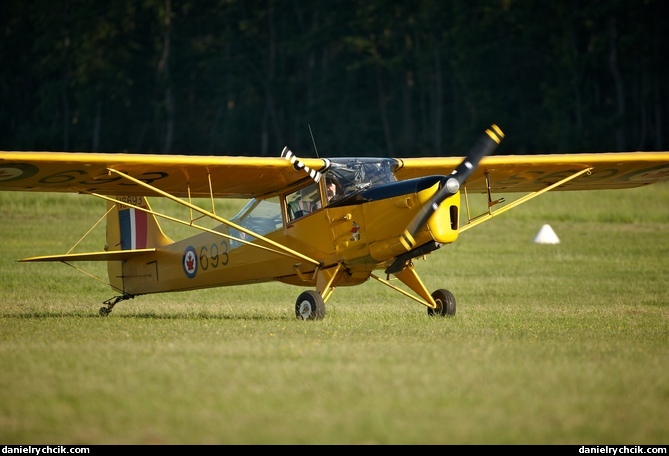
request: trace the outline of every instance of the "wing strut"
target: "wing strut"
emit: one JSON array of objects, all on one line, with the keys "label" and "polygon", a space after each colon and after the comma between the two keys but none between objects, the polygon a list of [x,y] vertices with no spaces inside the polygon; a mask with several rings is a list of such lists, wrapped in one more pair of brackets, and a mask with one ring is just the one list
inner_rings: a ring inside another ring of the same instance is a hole
[{"label": "wing strut", "polygon": [[117,174],[135,183],[151,190],[175,202],[191,209],[228,226],[264,242],[279,250],[276,250],[240,239],[234,237],[223,233],[190,223],[159,213],[124,202],[102,195],[96,193],[86,192],[86,193],[120,204],[130,207],[164,218],[224,237],[236,240],[252,246],[286,256],[293,257],[303,260],[320,267],[322,264],[318,261],[286,247],[251,230],[236,224],[213,213],[181,199],[148,184],[144,182],[112,168],[108,168],[109,171]]},{"label": "wing strut", "polygon": [[[489,220],[493,217],[511,209],[557,187],[586,173],[590,173],[593,168],[589,167],[579,171],[569,176],[538,191],[527,194],[520,198],[494,211],[490,210],[491,205],[490,202],[490,193],[488,197],[489,203],[488,212],[473,218],[470,218],[468,213],[468,224],[460,228],[459,231],[461,233],[485,221]],[[489,183],[489,175],[486,173],[486,179]],[[466,187],[465,189],[465,197],[466,195]],[[467,209],[469,206],[467,201],[467,203]],[[501,198],[498,202],[503,200]]]}]

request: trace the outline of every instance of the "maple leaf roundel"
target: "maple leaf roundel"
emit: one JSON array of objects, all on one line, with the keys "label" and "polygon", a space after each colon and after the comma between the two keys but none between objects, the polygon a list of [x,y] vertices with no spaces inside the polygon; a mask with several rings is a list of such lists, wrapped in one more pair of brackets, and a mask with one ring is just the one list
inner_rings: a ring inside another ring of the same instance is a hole
[{"label": "maple leaf roundel", "polygon": [[188,278],[193,278],[196,276],[198,268],[198,263],[197,256],[195,250],[191,245],[185,251],[182,260],[182,264],[184,272]]}]

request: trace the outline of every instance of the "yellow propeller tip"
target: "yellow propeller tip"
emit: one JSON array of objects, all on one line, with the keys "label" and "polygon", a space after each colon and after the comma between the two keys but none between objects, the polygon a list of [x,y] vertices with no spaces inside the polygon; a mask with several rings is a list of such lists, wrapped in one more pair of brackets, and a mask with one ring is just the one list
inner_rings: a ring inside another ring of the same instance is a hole
[{"label": "yellow propeller tip", "polygon": [[494,141],[498,144],[499,144],[504,136],[504,134],[500,128],[496,125],[494,124],[490,127],[495,131],[492,131],[489,129],[486,130],[486,134]]},{"label": "yellow propeller tip", "polygon": [[404,246],[407,251],[411,250],[415,245],[415,240],[408,230],[405,230],[404,234],[403,235],[400,239],[401,244]]},{"label": "yellow propeller tip", "polygon": [[492,124],[492,127],[493,129],[497,134],[498,135],[503,138],[504,137],[504,133],[503,132],[496,124]]}]

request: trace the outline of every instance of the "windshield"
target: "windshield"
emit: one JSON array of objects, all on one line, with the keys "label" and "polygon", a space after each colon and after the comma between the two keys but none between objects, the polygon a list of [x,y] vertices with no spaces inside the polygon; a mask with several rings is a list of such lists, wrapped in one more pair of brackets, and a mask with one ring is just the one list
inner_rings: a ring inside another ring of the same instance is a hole
[{"label": "windshield", "polygon": [[391,170],[397,165],[396,160],[383,158],[332,158],[331,161],[331,166],[325,174],[326,178],[334,180],[337,186],[337,193],[336,200],[341,199],[368,187],[391,182],[397,181]]}]

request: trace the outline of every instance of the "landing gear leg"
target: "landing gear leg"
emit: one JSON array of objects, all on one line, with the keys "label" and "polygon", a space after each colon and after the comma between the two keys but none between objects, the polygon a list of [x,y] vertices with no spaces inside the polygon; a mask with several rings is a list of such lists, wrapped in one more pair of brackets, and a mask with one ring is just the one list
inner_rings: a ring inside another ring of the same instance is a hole
[{"label": "landing gear leg", "polygon": [[126,294],[122,295],[116,296],[107,300],[102,303],[106,305],[99,309],[99,314],[104,317],[109,315],[116,304],[121,301],[134,298],[134,295]]}]

